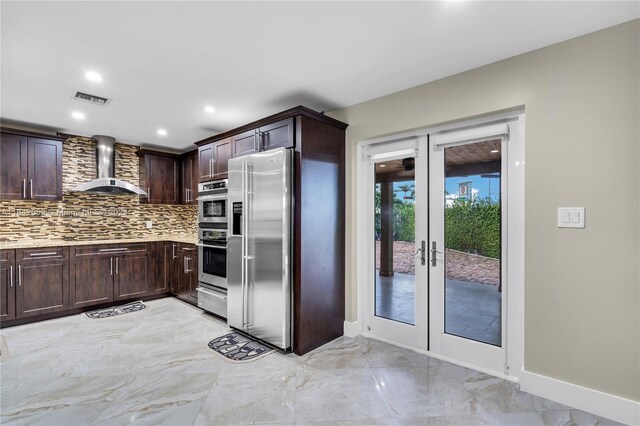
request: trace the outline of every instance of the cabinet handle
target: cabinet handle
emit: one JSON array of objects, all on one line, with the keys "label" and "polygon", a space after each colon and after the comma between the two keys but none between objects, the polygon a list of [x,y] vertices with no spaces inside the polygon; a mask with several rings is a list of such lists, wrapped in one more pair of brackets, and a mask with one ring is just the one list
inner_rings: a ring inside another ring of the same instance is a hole
[{"label": "cabinet handle", "polygon": [[189,269],[189,261],[192,259],[189,257],[185,257],[185,265],[186,263],[185,273],[187,273],[192,272]]},{"label": "cabinet handle", "polygon": [[147,198],[149,202],[151,198],[150,195],[150,188],[148,185],[147,190],[148,188],[147,194]]},{"label": "cabinet handle", "polygon": [[183,272],[186,273],[187,273],[187,257],[184,257],[183,262]]},{"label": "cabinet handle", "polygon": [[32,257],[43,256],[50,256],[55,255],[58,253],[56,252],[46,252],[44,253],[30,253],[31,258]]},{"label": "cabinet handle", "polygon": [[118,265],[119,267],[119,260],[118,262],[119,258],[117,256],[115,259],[115,274],[117,275],[119,274],[119,270]]},{"label": "cabinet handle", "polygon": [[259,151],[259,144],[258,146],[259,138],[259,131],[256,129],[254,133],[254,151]]},{"label": "cabinet handle", "polygon": [[128,251],[128,248],[124,247],[126,248],[117,248],[101,249],[98,251],[103,252],[115,252]]},{"label": "cabinet handle", "polygon": [[26,179],[23,179],[23,199],[27,197],[26,192]]},{"label": "cabinet handle", "polygon": [[30,179],[30,198],[33,199],[33,179]]},{"label": "cabinet handle", "polygon": [[263,139],[265,132],[258,131],[259,138],[258,139],[258,151],[262,151],[263,149]]},{"label": "cabinet handle", "polygon": [[14,285],[14,280],[13,265],[10,265],[10,287],[13,287]]},{"label": "cabinet handle", "polygon": [[113,275],[113,257],[111,257],[110,260],[110,275]]},{"label": "cabinet handle", "polygon": [[18,266],[18,285],[21,286],[22,286],[22,268],[20,264]]},{"label": "cabinet handle", "polygon": [[176,245],[174,242],[172,245],[172,259],[176,259],[178,257],[175,255]]}]

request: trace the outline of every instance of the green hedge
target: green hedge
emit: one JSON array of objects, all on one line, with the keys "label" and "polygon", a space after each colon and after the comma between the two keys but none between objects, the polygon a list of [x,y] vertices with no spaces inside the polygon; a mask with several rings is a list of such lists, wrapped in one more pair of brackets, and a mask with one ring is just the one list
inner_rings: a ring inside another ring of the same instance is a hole
[{"label": "green hedge", "polygon": [[445,219],[446,223],[445,242],[447,248],[494,258],[500,258],[501,239],[500,234],[501,230],[500,221],[500,204],[487,198],[471,201],[461,199],[455,200],[453,205],[445,208]]}]

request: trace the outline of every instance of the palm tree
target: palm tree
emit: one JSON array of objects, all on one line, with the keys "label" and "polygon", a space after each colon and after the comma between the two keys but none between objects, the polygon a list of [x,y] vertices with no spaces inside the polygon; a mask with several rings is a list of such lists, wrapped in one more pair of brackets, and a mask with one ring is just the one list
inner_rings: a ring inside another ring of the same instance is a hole
[{"label": "palm tree", "polygon": [[407,185],[406,184],[398,186],[398,189],[404,193],[404,195],[403,199],[406,200],[412,197],[407,197],[407,193],[409,193],[413,192],[413,189],[414,185]]}]

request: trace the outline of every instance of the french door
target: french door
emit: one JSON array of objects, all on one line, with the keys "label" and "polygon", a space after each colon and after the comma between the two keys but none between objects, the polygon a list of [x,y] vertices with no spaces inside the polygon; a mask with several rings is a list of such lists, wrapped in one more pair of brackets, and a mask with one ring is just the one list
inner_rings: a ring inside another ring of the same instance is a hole
[{"label": "french door", "polygon": [[366,327],[368,332],[377,337],[410,346],[426,348],[427,336],[427,282],[426,255],[422,247],[427,230],[426,221],[419,219],[427,215],[427,167],[426,137],[369,147],[366,151],[365,174],[368,211],[365,224],[367,239],[365,255],[369,260],[366,273],[368,285],[366,309]]},{"label": "french door", "polygon": [[[358,225],[361,247],[359,255],[365,257],[359,270],[364,278],[364,331],[367,335],[414,348],[498,374],[510,375],[506,344],[522,346],[520,327],[522,309],[513,309],[509,317],[509,306],[520,306],[521,288],[509,284],[522,282],[523,244],[522,235],[506,229],[522,227],[524,163],[515,159],[523,159],[523,146],[517,143],[524,117],[494,124],[449,131],[434,132],[394,141],[364,146],[359,191],[363,191],[366,215]],[[509,356],[512,363],[522,362],[518,352]],[[513,154],[509,164],[508,148]]]},{"label": "french door", "polygon": [[471,133],[463,131],[430,136],[429,149],[430,190],[429,231],[429,283],[431,304],[430,309],[431,320],[429,337],[430,351],[495,372],[505,373],[506,357],[506,295],[509,289],[505,284],[506,268],[506,204],[507,124],[476,129]]}]

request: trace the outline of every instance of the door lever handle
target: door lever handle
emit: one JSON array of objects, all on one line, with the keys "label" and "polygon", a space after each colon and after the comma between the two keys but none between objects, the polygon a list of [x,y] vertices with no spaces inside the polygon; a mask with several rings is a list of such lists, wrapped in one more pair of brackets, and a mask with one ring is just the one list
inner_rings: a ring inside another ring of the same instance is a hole
[{"label": "door lever handle", "polygon": [[436,241],[432,241],[431,256],[431,266],[433,267],[437,266],[437,259],[436,255],[439,253],[441,254],[445,254],[444,252],[440,251],[437,250],[437,245]]},{"label": "door lever handle", "polygon": [[421,242],[421,248],[418,249],[415,254],[416,255],[419,253],[421,253],[421,265],[425,265],[426,263],[426,243],[423,239]]}]

